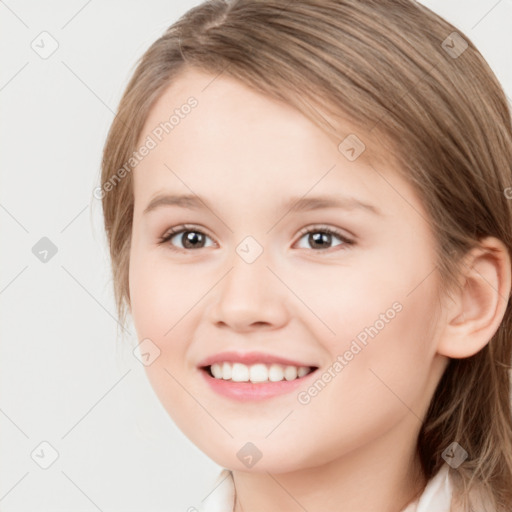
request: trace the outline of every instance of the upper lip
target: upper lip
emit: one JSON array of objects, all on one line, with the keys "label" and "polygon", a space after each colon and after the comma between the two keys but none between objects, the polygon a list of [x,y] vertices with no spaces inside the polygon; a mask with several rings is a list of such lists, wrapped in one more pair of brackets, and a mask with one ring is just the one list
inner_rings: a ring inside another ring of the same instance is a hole
[{"label": "upper lip", "polygon": [[288,366],[295,366],[299,367],[303,366],[308,367],[316,367],[314,365],[307,363],[289,359],[275,355],[261,352],[250,352],[226,351],[208,357],[202,360],[198,365],[198,367],[205,367],[210,366],[215,363],[228,362],[238,362],[243,364],[250,365],[258,363],[271,364],[273,363]]}]

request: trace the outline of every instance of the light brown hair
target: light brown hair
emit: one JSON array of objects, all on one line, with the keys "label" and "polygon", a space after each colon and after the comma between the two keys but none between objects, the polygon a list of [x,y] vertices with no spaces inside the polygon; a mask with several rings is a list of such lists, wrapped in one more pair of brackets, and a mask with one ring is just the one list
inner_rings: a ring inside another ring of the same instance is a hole
[{"label": "light brown hair", "polygon": [[[136,147],[149,110],[162,93],[189,65],[215,76],[224,73],[269,96],[291,104],[340,142],[347,133],[340,133],[336,120],[349,121],[371,151],[379,148],[396,157],[402,174],[415,188],[426,209],[437,240],[438,270],[447,293],[457,285],[461,258],[485,236],[497,236],[512,255],[512,202],[503,192],[512,186],[512,125],[506,97],[492,70],[467,36],[423,5],[409,0],[209,0],[188,11],[143,54],[121,100],[104,149],[101,181],[102,187],[126,164]],[[437,388],[417,441],[424,475],[430,480],[444,463],[441,452],[456,440],[470,455],[456,471],[459,490],[464,499],[464,510],[471,510],[467,491],[478,485],[488,496],[492,511],[505,512],[512,510],[512,433],[510,373],[512,358],[512,307],[509,300],[502,323],[493,338],[481,351],[469,358],[451,360]],[[128,273],[133,211],[133,186],[130,172],[102,197],[105,227],[111,256],[116,304],[122,322],[130,305]]]}]

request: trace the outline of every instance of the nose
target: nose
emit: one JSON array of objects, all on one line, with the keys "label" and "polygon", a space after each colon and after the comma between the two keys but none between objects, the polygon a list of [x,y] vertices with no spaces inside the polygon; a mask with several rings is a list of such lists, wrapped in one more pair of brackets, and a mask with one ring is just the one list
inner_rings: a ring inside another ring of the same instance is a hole
[{"label": "nose", "polygon": [[237,254],[233,257],[231,267],[215,288],[214,299],[209,311],[209,321],[219,327],[228,327],[239,332],[248,332],[255,329],[277,329],[286,324],[289,319],[286,295],[289,291],[268,266],[264,253],[255,261],[249,264]]}]

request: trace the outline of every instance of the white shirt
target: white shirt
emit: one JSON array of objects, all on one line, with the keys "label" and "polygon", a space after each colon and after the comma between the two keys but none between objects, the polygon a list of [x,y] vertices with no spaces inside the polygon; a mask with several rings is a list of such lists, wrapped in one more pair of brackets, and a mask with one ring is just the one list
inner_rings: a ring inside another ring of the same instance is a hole
[{"label": "white shirt", "polygon": [[[450,512],[450,508],[453,487],[449,477],[449,469],[447,464],[444,464],[437,474],[428,482],[421,496],[416,500],[407,505],[401,512]],[[235,492],[234,483],[231,470],[223,469],[213,485],[213,490],[203,502],[200,512],[233,512],[235,500]]]}]

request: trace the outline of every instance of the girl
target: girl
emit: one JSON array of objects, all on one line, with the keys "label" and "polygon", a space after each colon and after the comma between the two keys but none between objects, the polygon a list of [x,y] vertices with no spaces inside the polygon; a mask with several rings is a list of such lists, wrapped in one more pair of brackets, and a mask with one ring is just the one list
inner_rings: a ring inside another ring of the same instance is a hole
[{"label": "girl", "polygon": [[188,11],[146,51],[126,89],[104,148],[101,195],[120,318],[133,317],[148,378],[166,410],[189,439],[224,469],[216,487],[202,505],[205,511],[311,511],[385,512],[512,511],[512,428],[509,372],[512,356],[511,266],[512,238],[512,125],[506,98],[493,72],[467,36],[425,7],[410,0],[210,0]]}]

